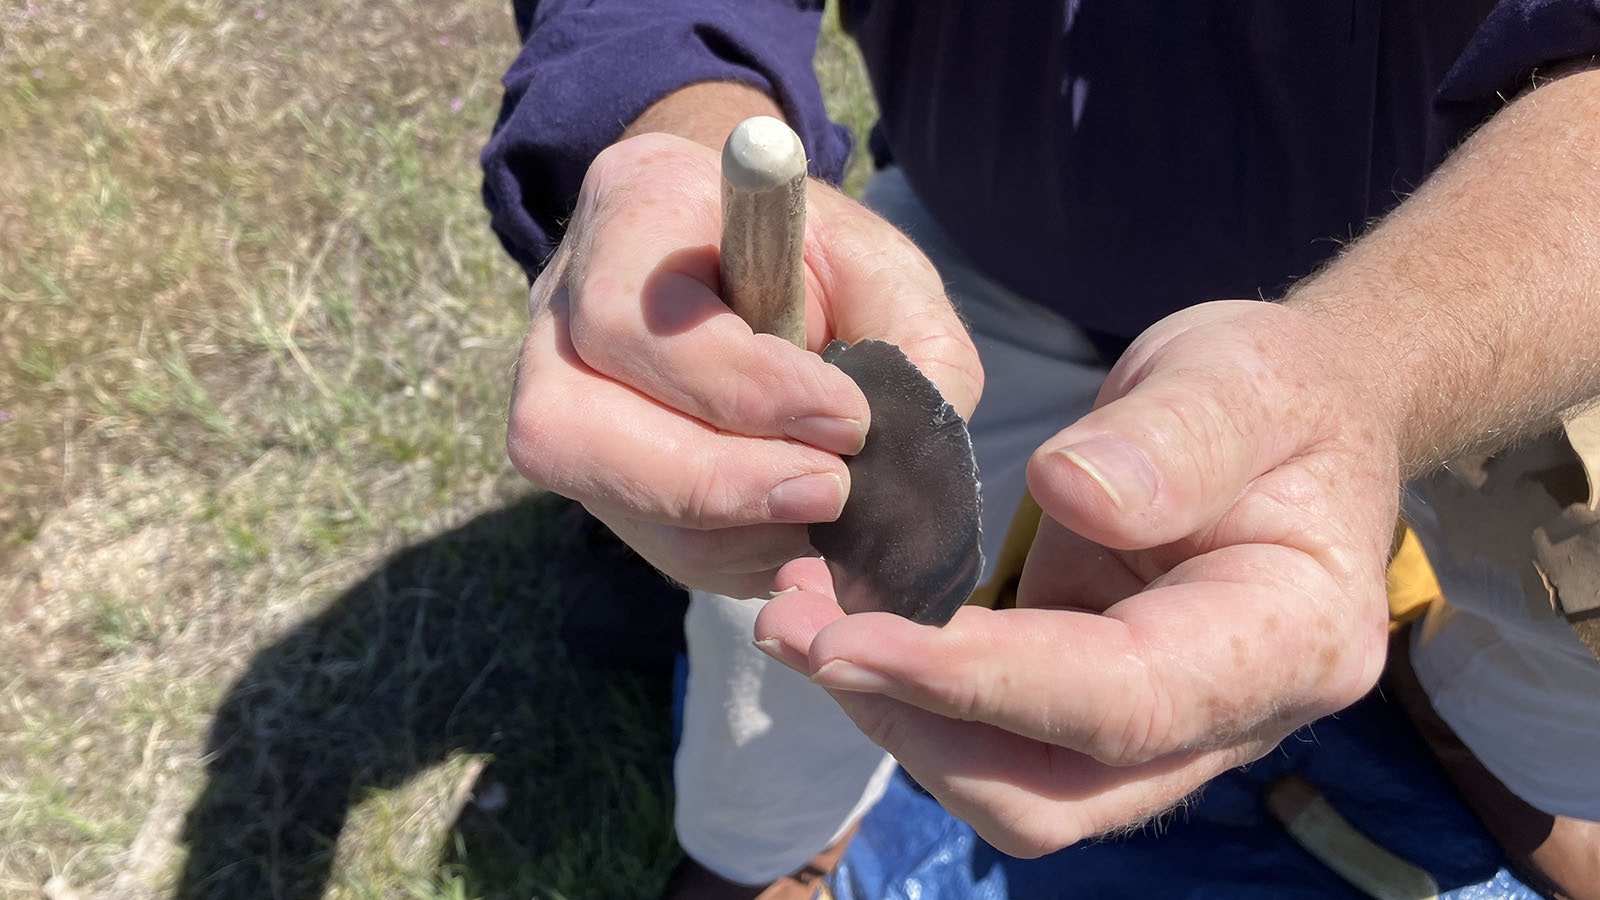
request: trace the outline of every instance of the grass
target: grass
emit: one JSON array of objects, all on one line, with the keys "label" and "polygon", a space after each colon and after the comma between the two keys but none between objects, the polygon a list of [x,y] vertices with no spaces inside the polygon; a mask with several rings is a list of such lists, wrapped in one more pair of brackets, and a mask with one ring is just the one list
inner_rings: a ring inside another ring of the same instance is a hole
[{"label": "grass", "polygon": [[[575,583],[563,565],[588,552],[552,499],[534,496],[507,466],[502,449],[507,376],[523,326],[524,280],[490,235],[479,205],[476,157],[498,109],[498,78],[517,48],[504,0],[244,5],[213,0],[134,0],[100,5],[0,0],[0,338],[0,888],[0,897],[68,896],[131,898],[565,898],[651,896],[680,854],[671,837],[667,676],[658,666],[627,671],[572,659],[558,631]],[[817,63],[840,115],[859,130],[872,119],[857,60],[831,18]]]}]

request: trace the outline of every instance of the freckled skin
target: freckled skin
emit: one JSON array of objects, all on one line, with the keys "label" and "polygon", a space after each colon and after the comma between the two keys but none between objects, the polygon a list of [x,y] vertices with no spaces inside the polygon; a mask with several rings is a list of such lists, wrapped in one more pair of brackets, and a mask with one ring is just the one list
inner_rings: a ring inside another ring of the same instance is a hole
[{"label": "freckled skin", "polygon": [[[894,698],[840,693],[846,712],[895,739],[889,750],[934,795],[996,845],[1038,854],[1175,800],[1216,772],[1267,753],[1292,728],[1355,701],[1373,684],[1383,663],[1383,570],[1403,482],[1454,456],[1537,433],[1555,412],[1600,392],[1600,316],[1594,315],[1593,285],[1600,282],[1600,172],[1587,152],[1600,121],[1600,70],[1561,78],[1507,105],[1394,212],[1278,303],[1206,304],[1177,313],[1147,331],[1111,370],[1096,409],[1049,442],[1029,467],[1031,493],[1051,520],[1089,543],[1111,549],[1130,578],[1151,583],[1118,599],[1102,618],[1061,615],[1037,623],[1064,652],[1033,654],[1006,629],[983,630],[997,619],[1049,612],[1063,597],[1019,597],[1019,609],[988,615],[957,614],[949,629],[985,632],[984,685],[963,684],[952,699],[942,676],[963,661],[892,616],[821,617],[814,598],[779,596],[765,610],[757,634],[802,633],[814,659],[849,658],[900,677]],[[1156,478],[1049,464],[1108,436],[1124,461],[1153,463]],[[1115,657],[1139,656],[1141,679],[1120,678]],[[1244,667],[1227,636],[1234,633],[1257,651]],[[952,705],[974,723],[940,718]],[[997,687],[1000,672],[1015,673],[1008,692]]]},{"label": "freckled skin", "polygon": [[1331,678],[1335,672],[1340,661],[1340,655],[1338,649],[1331,644],[1325,643],[1317,655],[1319,680]]},{"label": "freckled skin", "polygon": [[1234,654],[1235,665],[1242,670],[1250,664],[1250,649],[1242,637],[1238,633],[1230,636],[1229,641]]}]

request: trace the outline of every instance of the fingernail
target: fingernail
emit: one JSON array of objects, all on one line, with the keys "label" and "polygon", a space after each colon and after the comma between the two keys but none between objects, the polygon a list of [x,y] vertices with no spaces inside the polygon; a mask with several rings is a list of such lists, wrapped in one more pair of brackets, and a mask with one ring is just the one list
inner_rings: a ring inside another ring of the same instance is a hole
[{"label": "fingernail", "polygon": [[774,518],[785,522],[804,523],[832,521],[838,518],[844,504],[845,494],[842,480],[836,475],[829,473],[814,473],[789,479],[775,486],[767,497],[767,511]]},{"label": "fingernail", "polygon": [[1069,463],[1077,467],[1096,482],[1119,509],[1125,512],[1137,512],[1148,506],[1154,498],[1157,485],[1157,471],[1147,455],[1132,444],[1113,438],[1100,437],[1056,451]]},{"label": "fingernail", "polygon": [[828,689],[867,693],[888,693],[897,685],[894,681],[879,673],[844,660],[833,660],[820,667],[812,676],[812,682]]},{"label": "fingernail", "polygon": [[807,674],[808,662],[804,656],[777,638],[771,638],[763,640],[753,641],[754,646],[763,653],[777,662],[803,675]]},{"label": "fingernail", "polygon": [[846,418],[818,415],[791,417],[784,425],[785,436],[842,455],[853,455],[860,452],[865,442],[866,430],[862,422]]}]

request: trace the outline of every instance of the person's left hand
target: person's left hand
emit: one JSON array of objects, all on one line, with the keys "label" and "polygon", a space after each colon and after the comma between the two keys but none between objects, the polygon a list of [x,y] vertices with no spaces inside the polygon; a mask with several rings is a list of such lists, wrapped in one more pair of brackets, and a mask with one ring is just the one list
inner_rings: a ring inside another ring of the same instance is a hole
[{"label": "person's left hand", "polygon": [[1030,460],[1028,486],[1047,516],[1028,558],[1015,610],[964,608],[943,628],[922,626],[886,613],[842,614],[821,559],[797,559],[778,573],[778,595],[755,622],[757,646],[827,688],[862,730],[896,757],[913,778],[996,847],[1015,856],[1035,856],[1158,815],[1219,773],[1262,756],[1295,728],[1360,699],[1381,671],[1386,645],[1385,563],[1400,491],[1394,427],[1364,388],[1373,374],[1359,370],[1359,352],[1306,312],[1256,301],[1197,306],[1158,323],[1131,348],[1110,375],[1096,409],[1045,444]]}]

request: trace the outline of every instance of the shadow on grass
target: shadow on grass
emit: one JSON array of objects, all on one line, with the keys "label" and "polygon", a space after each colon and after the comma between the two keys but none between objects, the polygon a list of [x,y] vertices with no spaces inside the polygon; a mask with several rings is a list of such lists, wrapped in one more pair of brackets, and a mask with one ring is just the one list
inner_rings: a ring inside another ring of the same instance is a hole
[{"label": "shadow on grass", "polygon": [[[652,895],[679,856],[670,829],[670,654],[627,668],[573,663],[560,633],[566,601],[627,592],[656,598],[633,624],[641,647],[682,620],[677,595],[626,552],[585,528],[581,514],[552,498],[532,498],[400,551],[327,609],[260,653],[225,697],[208,738],[208,784],[187,817],[183,838],[190,854],[176,896],[184,900],[207,898],[319,898],[329,885],[338,840],[353,809],[376,789],[399,786],[424,768],[463,752],[489,755],[477,786],[503,785],[505,804],[469,803],[457,821],[443,872],[470,897],[620,897]],[[373,894],[394,894],[394,885],[374,885]]]}]

